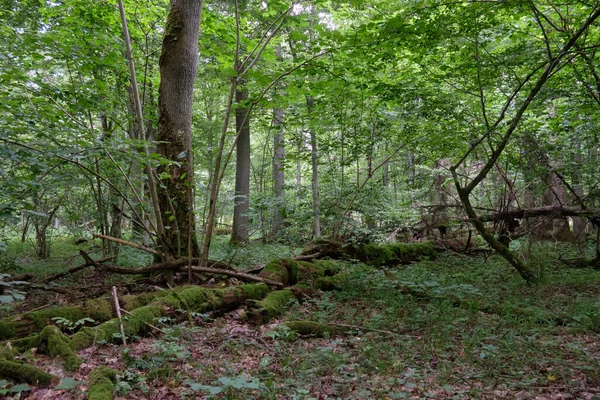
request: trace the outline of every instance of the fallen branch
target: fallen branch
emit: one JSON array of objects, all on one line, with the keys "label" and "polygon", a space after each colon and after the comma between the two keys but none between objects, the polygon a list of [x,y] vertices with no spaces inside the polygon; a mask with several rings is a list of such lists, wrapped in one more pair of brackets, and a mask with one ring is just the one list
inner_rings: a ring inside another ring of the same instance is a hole
[{"label": "fallen branch", "polygon": [[115,286],[112,286],[111,291],[112,297],[114,304],[116,312],[120,327],[120,331],[122,338],[122,342],[124,346],[127,346],[125,333],[121,315],[121,309],[118,298],[117,291]]},{"label": "fallen branch", "polygon": [[283,283],[253,275],[247,273],[213,268],[208,267],[192,266],[191,270],[196,272],[200,272],[216,274],[225,275],[237,278],[243,280],[248,280],[257,282],[261,282],[272,286],[283,287],[284,285]]},{"label": "fallen branch", "polygon": [[114,256],[96,260],[91,264],[87,261],[83,264],[73,267],[64,272],[58,273],[47,277],[42,280],[42,283],[47,283],[51,281],[55,280],[74,273],[93,265],[95,266],[111,260],[114,259]]},{"label": "fallen branch", "polygon": [[578,207],[567,206],[563,207],[547,206],[542,206],[533,208],[512,210],[484,215],[479,216],[479,219],[484,222],[488,222],[506,219],[507,218],[516,218],[521,219],[533,217],[547,216],[556,217],[556,218],[569,216],[590,217],[600,215],[600,209],[582,209]]},{"label": "fallen branch", "polygon": [[163,254],[158,251],[153,249],[134,242],[129,241],[122,239],[100,234],[92,234],[93,237],[111,241],[132,247],[145,251],[154,255],[158,255],[159,256]]}]

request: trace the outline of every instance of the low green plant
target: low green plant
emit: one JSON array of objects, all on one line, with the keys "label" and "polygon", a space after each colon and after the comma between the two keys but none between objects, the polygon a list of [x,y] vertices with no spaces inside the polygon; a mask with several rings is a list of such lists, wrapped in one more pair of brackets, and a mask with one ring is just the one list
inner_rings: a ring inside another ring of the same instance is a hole
[{"label": "low green plant", "polygon": [[207,393],[212,398],[217,398],[213,396],[222,395],[227,399],[232,399],[247,398],[246,396],[240,397],[241,392],[258,391],[262,396],[268,394],[269,390],[267,386],[260,382],[261,381],[257,378],[250,377],[243,374],[233,377],[228,377],[224,376],[219,378],[210,385],[205,385],[197,382],[191,379],[184,381],[183,384],[187,385],[193,392],[200,391]]},{"label": "low green plant", "polygon": [[26,384],[18,384],[14,385],[8,381],[3,379],[4,380],[0,380],[0,395],[6,396],[8,398],[10,395],[11,397],[18,396],[15,398],[21,398],[22,393],[26,392],[31,391],[31,387]]},{"label": "low green plant", "polygon": [[66,331],[70,333],[73,333],[81,327],[88,323],[92,324],[96,321],[88,317],[82,318],[76,321],[72,321],[66,318],[62,317],[54,317],[50,319],[55,322],[55,324],[61,328],[61,330]]}]

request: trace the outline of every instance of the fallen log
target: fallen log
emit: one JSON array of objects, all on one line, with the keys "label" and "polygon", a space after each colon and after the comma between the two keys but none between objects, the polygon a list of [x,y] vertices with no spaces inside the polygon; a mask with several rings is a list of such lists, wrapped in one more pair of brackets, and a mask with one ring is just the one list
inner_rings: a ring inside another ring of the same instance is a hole
[{"label": "fallen log", "polygon": [[345,243],[329,240],[322,239],[314,242],[305,249],[304,254],[320,253],[322,257],[327,257],[337,259],[355,259],[367,263],[375,265],[389,265],[406,264],[426,258],[435,258],[437,254],[433,244],[428,242],[414,243],[369,244]]}]

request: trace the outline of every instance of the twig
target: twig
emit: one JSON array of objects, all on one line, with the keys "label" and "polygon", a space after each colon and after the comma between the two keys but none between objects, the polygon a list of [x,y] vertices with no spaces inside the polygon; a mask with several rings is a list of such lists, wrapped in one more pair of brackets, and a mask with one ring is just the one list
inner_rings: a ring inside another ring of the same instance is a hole
[{"label": "twig", "polygon": [[[151,328],[164,334],[166,334],[166,332],[155,326],[144,321],[142,321],[143,323]],[[120,309],[120,311],[127,315],[137,319],[141,321],[141,319],[128,311],[124,309]]]},{"label": "twig", "polygon": [[122,341],[124,346],[126,346],[126,340],[124,328],[122,321],[121,314],[121,310],[117,294],[116,286],[112,286],[112,295],[115,306],[116,313],[119,320],[121,336],[122,336]]},{"label": "twig", "polygon": [[97,234],[93,234],[92,233],[93,237],[107,240],[115,242],[122,244],[142,250],[152,254],[161,256],[163,254],[162,253],[158,251],[148,247],[133,242],[127,241],[123,239],[113,237],[105,235]]}]

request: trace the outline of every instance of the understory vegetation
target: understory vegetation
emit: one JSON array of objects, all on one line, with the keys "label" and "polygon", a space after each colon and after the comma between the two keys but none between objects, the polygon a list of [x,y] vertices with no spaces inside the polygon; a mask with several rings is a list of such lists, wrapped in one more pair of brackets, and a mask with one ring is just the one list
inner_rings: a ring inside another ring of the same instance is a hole
[{"label": "understory vegetation", "polygon": [[[557,260],[579,252],[577,248],[563,244],[537,243],[533,245],[532,260],[542,278],[536,286],[528,284],[498,255],[470,257],[455,253],[441,253],[436,258],[390,268],[348,260],[339,263],[344,273],[344,284],[339,290],[323,292],[287,303],[288,312],[265,325],[250,325],[244,320],[242,309],[191,314],[182,321],[164,316],[151,322],[157,328],[144,337],[128,337],[126,346],[102,342],[78,353],[83,362],[75,371],[66,371],[62,360],[33,352],[24,355],[32,364],[61,378],[62,383],[52,389],[4,383],[3,393],[13,396],[20,391],[34,399],[51,394],[55,398],[75,398],[85,395],[93,378],[88,375],[99,365],[114,370],[109,392],[117,398],[176,398],[285,399],[338,398],[343,399],[402,398],[514,398],[518,393],[524,398],[563,398],[568,395],[589,399],[597,396],[600,383],[600,348],[597,338],[600,331],[600,274],[594,269],[573,269]],[[40,278],[55,271],[48,263],[10,255],[17,247],[10,244],[3,261],[12,260],[14,274],[33,272]],[[239,250],[250,263],[264,262],[290,251],[286,246],[266,246],[256,243]],[[291,321],[315,322],[335,329],[313,335],[300,335],[285,324]],[[20,309],[35,306],[38,299],[26,297],[24,302],[4,305],[1,313],[9,315]],[[65,242],[56,245],[54,262],[62,266],[73,250]],[[57,326],[70,334],[79,329],[77,321],[57,321]],[[104,288],[117,282],[110,276],[94,276]],[[143,256],[136,250],[128,250],[122,260],[135,260]],[[215,252],[225,255],[232,250],[225,244],[215,246]],[[223,287],[232,283],[219,278],[212,285]],[[72,279],[81,283],[93,278],[84,274]]]}]

